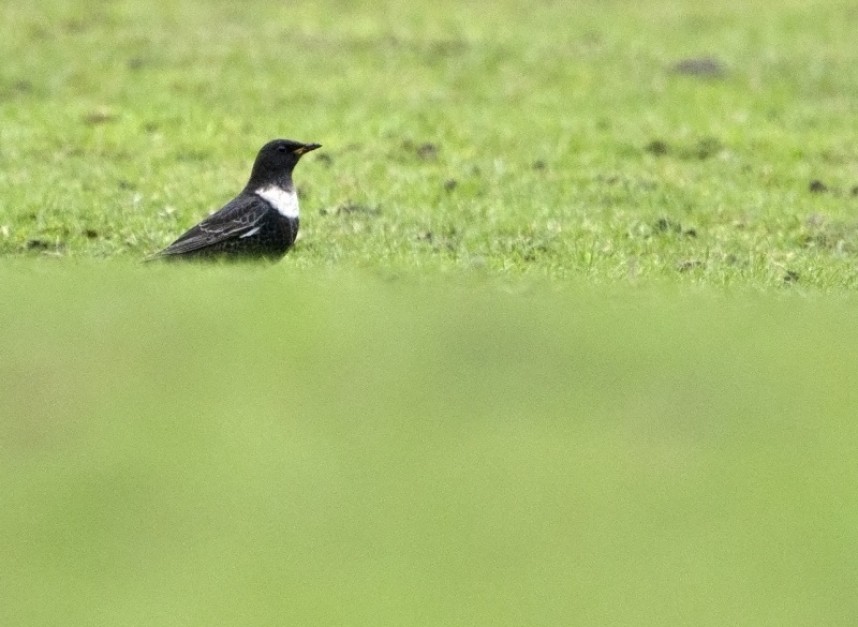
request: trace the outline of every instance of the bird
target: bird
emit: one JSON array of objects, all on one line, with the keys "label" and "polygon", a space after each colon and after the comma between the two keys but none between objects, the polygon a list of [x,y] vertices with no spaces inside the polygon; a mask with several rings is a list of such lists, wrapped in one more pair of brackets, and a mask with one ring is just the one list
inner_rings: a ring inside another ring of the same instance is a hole
[{"label": "bird", "polygon": [[316,143],[306,143],[285,139],[275,139],[265,144],[258,152],[247,184],[239,194],[219,210],[188,230],[171,244],[147,259],[244,259],[261,258],[275,260],[282,258],[295,242],[299,226],[299,209],[298,198],[292,178],[292,173],[301,156],[322,146]]}]

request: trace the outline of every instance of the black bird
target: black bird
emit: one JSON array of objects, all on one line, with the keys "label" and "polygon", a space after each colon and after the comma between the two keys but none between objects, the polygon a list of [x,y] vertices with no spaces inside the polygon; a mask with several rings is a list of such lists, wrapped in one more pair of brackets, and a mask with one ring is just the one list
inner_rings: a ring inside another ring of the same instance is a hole
[{"label": "black bird", "polygon": [[240,194],[223,207],[186,232],[170,245],[151,258],[261,258],[280,259],[295,242],[299,225],[299,208],[297,195],[292,179],[292,171],[302,155],[320,147],[316,142],[307,144],[289,140],[278,139],[269,142],[260,149],[253,166],[249,181]]}]

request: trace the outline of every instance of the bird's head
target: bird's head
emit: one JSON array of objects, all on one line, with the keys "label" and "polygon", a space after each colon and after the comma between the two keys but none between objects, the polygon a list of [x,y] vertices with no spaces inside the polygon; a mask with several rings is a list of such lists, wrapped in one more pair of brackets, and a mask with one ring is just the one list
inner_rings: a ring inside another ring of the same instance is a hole
[{"label": "bird's head", "polygon": [[290,178],[293,169],[302,155],[321,147],[320,144],[299,142],[292,140],[279,139],[268,142],[261,148],[256,158],[251,176],[251,182],[262,183],[271,183]]}]

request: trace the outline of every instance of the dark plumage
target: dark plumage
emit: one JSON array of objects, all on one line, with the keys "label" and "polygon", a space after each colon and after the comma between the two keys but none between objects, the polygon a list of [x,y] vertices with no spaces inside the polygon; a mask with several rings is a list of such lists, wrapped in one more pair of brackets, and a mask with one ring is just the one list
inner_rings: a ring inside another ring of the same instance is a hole
[{"label": "dark plumage", "polygon": [[318,148],[319,144],[306,144],[290,140],[279,139],[267,143],[258,153],[248,183],[239,195],[218,211],[187,231],[168,247],[156,254],[153,258],[250,258],[257,257],[277,259],[283,256],[295,241],[299,227],[298,202],[292,178],[292,171],[302,155]]}]

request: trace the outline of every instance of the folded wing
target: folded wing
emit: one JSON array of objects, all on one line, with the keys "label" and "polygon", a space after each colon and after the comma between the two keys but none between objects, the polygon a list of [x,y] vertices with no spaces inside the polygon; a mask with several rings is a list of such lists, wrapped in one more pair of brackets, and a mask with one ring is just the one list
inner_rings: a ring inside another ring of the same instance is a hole
[{"label": "folded wing", "polygon": [[231,240],[241,238],[259,226],[270,208],[264,200],[254,195],[243,195],[236,198],[221,209],[187,231],[168,247],[157,254],[162,256],[177,255],[194,252]]}]

